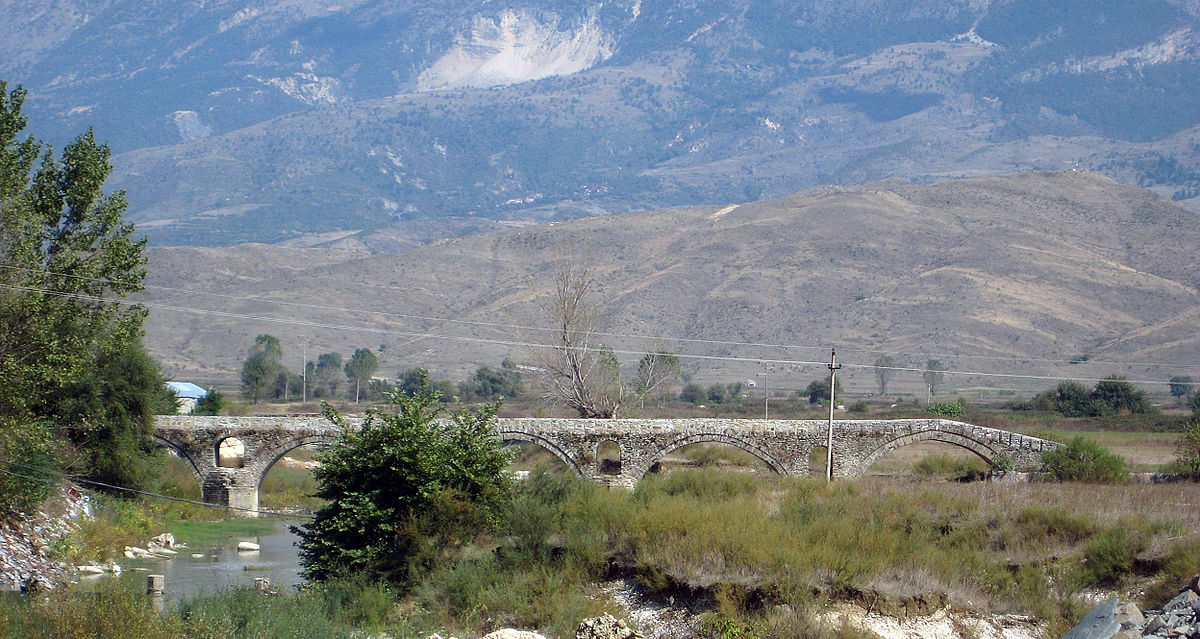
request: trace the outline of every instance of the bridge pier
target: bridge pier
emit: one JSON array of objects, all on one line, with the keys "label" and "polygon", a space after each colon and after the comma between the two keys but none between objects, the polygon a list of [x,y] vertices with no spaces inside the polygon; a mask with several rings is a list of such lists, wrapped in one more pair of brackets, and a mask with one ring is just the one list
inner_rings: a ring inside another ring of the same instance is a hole
[{"label": "bridge pier", "polygon": [[203,500],[208,503],[228,506],[235,509],[234,514],[243,517],[256,518],[259,514],[259,485],[262,477],[246,469],[214,467],[202,480],[202,488]]}]

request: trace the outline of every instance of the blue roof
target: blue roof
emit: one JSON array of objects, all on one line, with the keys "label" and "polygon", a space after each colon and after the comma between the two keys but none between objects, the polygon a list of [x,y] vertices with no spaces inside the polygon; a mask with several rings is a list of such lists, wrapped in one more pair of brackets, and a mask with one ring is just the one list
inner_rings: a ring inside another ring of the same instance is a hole
[{"label": "blue roof", "polygon": [[188,382],[167,382],[167,387],[175,393],[178,397],[188,399],[198,399],[209,395],[207,390],[195,384]]}]

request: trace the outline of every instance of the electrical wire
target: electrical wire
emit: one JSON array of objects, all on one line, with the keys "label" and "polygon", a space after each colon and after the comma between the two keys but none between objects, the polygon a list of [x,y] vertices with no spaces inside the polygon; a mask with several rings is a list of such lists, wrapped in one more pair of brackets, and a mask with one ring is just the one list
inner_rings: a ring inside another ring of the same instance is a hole
[{"label": "electrical wire", "polygon": [[[355,314],[369,314],[393,318],[501,329],[510,331],[553,332],[558,329],[542,327],[408,314],[385,311],[292,302],[158,285],[143,285],[148,288],[192,295],[201,295],[225,299],[298,308]],[[826,350],[829,346],[813,346],[757,342],[748,342],[596,331],[590,334],[602,337],[748,348],[772,348],[788,350]],[[1031,363],[1062,364],[1080,364],[1073,359],[1007,356],[965,355],[908,352],[848,347],[840,347],[841,352],[908,357]],[[1102,365],[1132,367],[1138,366],[1183,369],[1200,369],[1200,364],[1184,364],[1153,362],[1135,362],[1087,359],[1086,363]],[[125,281],[90,277],[14,266],[0,265],[2,269],[51,274],[59,277],[72,278],[106,284],[111,282],[130,283]],[[393,333],[415,337],[424,337],[424,334]],[[913,370],[901,367],[893,370]],[[143,301],[143,306],[152,303]]]},{"label": "electrical wire", "polygon": [[[149,302],[137,302],[41,289],[0,284],[0,288],[40,292],[44,294],[84,300],[165,310],[281,324],[344,331],[485,344],[503,346],[638,356],[661,355],[662,351],[652,351],[575,346],[570,347],[487,338],[332,324],[303,320],[279,318]],[[776,358],[705,355],[679,353],[671,355],[680,359],[748,363],[759,365],[800,366],[825,366],[827,362]],[[1101,382],[1103,378],[1021,374],[947,369],[938,372],[948,375],[974,376],[1001,379],[1021,379],[1045,381]],[[924,373],[926,369],[910,367],[844,363],[843,368],[850,368]],[[1138,384],[1156,386],[1170,386],[1169,380],[1126,380]]]},{"label": "electrical wire", "polygon": [[153,498],[185,503],[219,509],[241,512],[255,513],[283,518],[313,520],[313,516],[216,504],[206,502],[145,491],[72,476],[10,461],[0,461],[3,464],[32,470],[53,476],[57,479],[50,479],[35,477],[15,472],[4,468],[0,468],[0,473],[48,484],[54,484],[64,480],[76,483],[86,484],[140,495]]}]

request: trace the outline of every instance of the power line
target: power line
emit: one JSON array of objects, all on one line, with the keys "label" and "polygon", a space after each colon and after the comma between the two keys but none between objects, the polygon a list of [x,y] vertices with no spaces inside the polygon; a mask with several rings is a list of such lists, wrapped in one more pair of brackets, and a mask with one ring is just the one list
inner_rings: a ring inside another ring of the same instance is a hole
[{"label": "power line", "polygon": [[[2,288],[41,292],[46,294],[92,301],[147,307],[155,309],[299,326],[385,335],[395,335],[423,339],[435,339],[515,347],[566,350],[597,353],[608,352],[615,354],[637,356],[658,354],[658,351],[588,347],[567,347],[518,341],[432,333],[322,323],[305,320],[287,319],[149,302],[138,302],[108,299],[82,294],[64,293],[42,289],[0,284]],[[684,354],[674,354],[677,358],[704,361],[736,362],[762,365],[811,366],[823,366],[826,362],[774,358]],[[1105,378],[1094,378],[1006,373],[959,370],[942,370],[943,374],[1009,379],[1022,379],[1050,381],[1100,382]],[[887,367],[878,367],[871,364],[844,364],[845,368],[877,369],[910,372],[925,372],[922,368],[893,366]],[[1170,385],[1170,381],[1152,380],[1125,380],[1144,385]]]},{"label": "power line", "polygon": [[[394,312],[284,301],[158,285],[145,285],[145,288],[264,304],[355,314],[370,314],[388,317],[518,331],[553,332],[557,329],[543,327],[398,313]],[[590,334],[604,337],[749,348],[773,348],[789,350],[827,350],[827,345],[812,346],[758,342],[749,342],[594,331]],[[921,353],[848,347],[841,347],[842,352],[908,357],[1009,362],[1059,364],[1080,364],[1073,359],[953,354]],[[1133,367],[1138,366],[1183,369],[1200,369],[1200,364],[1184,364],[1153,362],[1130,362],[1111,360],[1089,360],[1090,364]],[[56,276],[103,283],[123,281],[47,271],[23,267],[0,265],[0,268],[29,272],[46,273]],[[415,337],[423,337],[418,333],[395,333]],[[148,307],[152,302],[140,302]],[[911,370],[903,367],[895,370]],[[164,310],[172,310],[164,306]]]},{"label": "power line", "polygon": [[81,478],[9,461],[0,461],[4,464],[32,470],[56,477],[56,479],[50,479],[35,477],[0,468],[0,473],[48,484],[53,484],[64,480],[127,492],[153,498],[185,503],[219,509],[242,512],[249,512],[285,518],[313,520],[313,516],[247,508],[216,504],[206,502],[139,490]]}]

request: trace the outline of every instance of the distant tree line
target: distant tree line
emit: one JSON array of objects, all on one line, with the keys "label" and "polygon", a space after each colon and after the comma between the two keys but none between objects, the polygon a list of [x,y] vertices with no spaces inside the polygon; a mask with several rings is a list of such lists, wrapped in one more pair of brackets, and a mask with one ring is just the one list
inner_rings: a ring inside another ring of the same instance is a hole
[{"label": "distant tree line", "polygon": [[257,336],[249,350],[241,371],[241,393],[244,400],[250,402],[346,398],[357,402],[382,400],[390,393],[398,391],[411,396],[423,388],[437,394],[445,401],[455,398],[469,402],[485,402],[516,397],[524,393],[522,379],[514,363],[506,359],[498,370],[482,366],[468,379],[458,382],[432,379],[427,369],[414,367],[399,370],[393,383],[375,376],[381,366],[378,357],[370,348],[359,348],[346,360],[338,351],[319,354],[315,361],[306,361],[303,374],[297,374],[283,365],[283,350],[280,340],[275,336],[265,334]]}]

